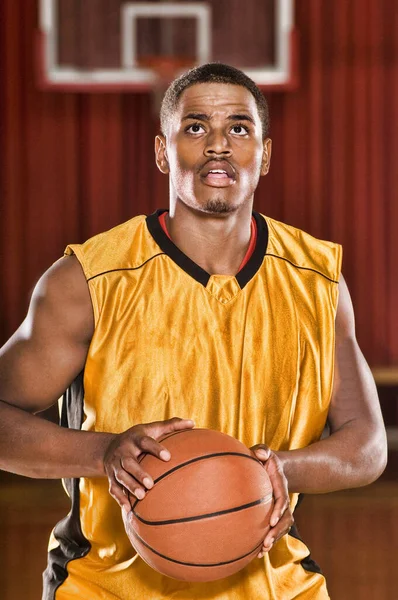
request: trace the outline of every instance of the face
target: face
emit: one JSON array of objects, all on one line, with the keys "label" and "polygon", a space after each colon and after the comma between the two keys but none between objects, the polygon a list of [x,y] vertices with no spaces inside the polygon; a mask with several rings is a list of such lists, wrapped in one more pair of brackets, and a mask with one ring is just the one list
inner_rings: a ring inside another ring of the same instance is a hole
[{"label": "face", "polygon": [[263,140],[262,127],[254,97],[245,87],[236,85],[212,83],[195,84],[183,92],[176,110],[171,120],[166,136],[157,136],[155,144],[157,165],[163,173],[169,173],[172,198],[202,212],[224,214],[233,212],[252,200],[260,175],[264,175],[268,172],[271,152],[271,139]]}]

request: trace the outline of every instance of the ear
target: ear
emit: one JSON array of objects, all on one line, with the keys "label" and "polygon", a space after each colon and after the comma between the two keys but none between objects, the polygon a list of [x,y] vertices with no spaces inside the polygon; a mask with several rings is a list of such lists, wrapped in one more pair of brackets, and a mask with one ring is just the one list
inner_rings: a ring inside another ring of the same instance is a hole
[{"label": "ear", "polygon": [[270,164],[272,149],[272,141],[270,138],[266,138],[263,143],[263,153],[261,167],[261,176],[267,175],[268,171],[269,173]]},{"label": "ear", "polygon": [[159,170],[164,174],[169,174],[169,165],[167,155],[166,144],[166,140],[165,136],[161,135],[157,135],[155,139],[155,150],[156,164]]}]

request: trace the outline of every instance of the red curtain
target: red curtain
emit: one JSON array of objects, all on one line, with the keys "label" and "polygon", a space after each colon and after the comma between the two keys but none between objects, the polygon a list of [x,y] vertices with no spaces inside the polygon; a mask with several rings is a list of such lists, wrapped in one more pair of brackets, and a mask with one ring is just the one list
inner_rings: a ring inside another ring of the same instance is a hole
[{"label": "red curtain", "polygon": [[[296,0],[296,19],[301,38],[300,85],[296,92],[269,94],[272,122],[273,156],[271,173],[260,183],[254,204],[257,210],[306,230],[316,236],[344,244],[344,270],[353,298],[356,312],[358,336],[365,355],[372,364],[398,364],[398,281],[396,276],[398,207],[396,199],[398,188],[398,125],[396,109],[398,102],[398,14],[396,0],[336,0],[327,3],[316,0]],[[3,341],[14,331],[26,313],[29,294],[39,275],[62,254],[66,243],[82,241],[137,214],[147,213],[168,203],[168,181],[154,166],[153,141],[158,126],[151,114],[151,96],[144,94],[78,94],[38,91],[35,84],[34,59],[34,37],[37,24],[37,2],[33,0],[2,0],[0,7],[0,123],[1,281],[0,285],[1,335]]]}]

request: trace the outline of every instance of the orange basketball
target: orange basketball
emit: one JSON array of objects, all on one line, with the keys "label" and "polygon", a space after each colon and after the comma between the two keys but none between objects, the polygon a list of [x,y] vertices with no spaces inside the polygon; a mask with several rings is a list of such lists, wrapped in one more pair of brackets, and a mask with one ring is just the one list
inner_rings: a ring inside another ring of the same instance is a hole
[{"label": "orange basketball", "polygon": [[229,576],[246,566],[259,552],[266,534],[273,505],[272,488],[267,474],[263,466],[242,443],[226,434],[206,429],[194,429],[169,434],[161,442],[170,452],[172,460],[165,462],[151,455],[144,455],[141,464],[153,478],[154,485],[140,501],[131,496],[132,511],[127,515],[123,514],[126,531],[133,546],[143,559],[153,568],[163,574],[176,579],[190,581],[212,581]]}]

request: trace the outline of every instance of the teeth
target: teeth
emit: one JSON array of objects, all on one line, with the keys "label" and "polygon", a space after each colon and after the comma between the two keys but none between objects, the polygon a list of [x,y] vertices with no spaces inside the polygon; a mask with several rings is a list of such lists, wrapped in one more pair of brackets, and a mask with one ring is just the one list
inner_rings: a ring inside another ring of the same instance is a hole
[{"label": "teeth", "polygon": [[226,171],[222,170],[210,170],[209,173],[213,173],[226,174]]}]

